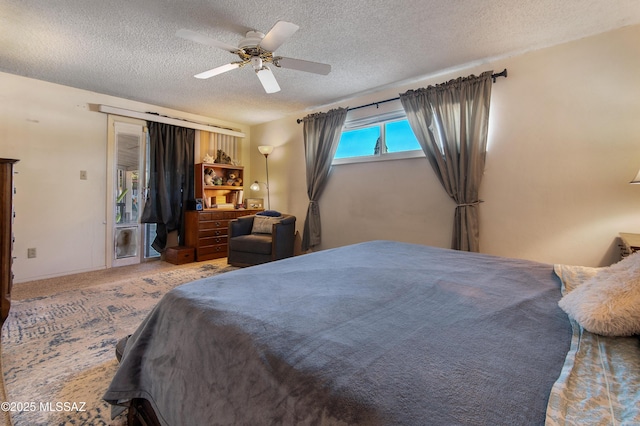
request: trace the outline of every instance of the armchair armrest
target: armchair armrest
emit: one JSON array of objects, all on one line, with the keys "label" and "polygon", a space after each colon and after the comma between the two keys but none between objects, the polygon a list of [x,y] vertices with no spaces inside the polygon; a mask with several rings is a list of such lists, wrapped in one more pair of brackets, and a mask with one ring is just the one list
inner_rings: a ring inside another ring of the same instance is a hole
[{"label": "armchair armrest", "polygon": [[247,235],[251,233],[253,227],[253,223],[254,215],[247,216],[242,216],[229,222],[228,233],[229,238],[235,237],[241,235]]},{"label": "armchair armrest", "polygon": [[292,257],[294,252],[295,234],[295,230],[296,216],[286,216],[279,222],[272,226],[272,256],[274,260],[283,259],[283,258]]}]

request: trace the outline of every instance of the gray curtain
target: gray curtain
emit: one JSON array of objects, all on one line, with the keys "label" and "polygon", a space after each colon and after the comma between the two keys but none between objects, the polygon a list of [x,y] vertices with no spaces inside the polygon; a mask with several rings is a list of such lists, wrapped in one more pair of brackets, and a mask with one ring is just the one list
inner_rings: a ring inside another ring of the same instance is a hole
[{"label": "gray curtain", "polygon": [[166,247],[168,233],[178,229],[179,235],[179,244],[184,246],[184,212],[187,200],[194,198],[194,156],[195,130],[154,122],[148,122],[150,153],[150,164],[149,189],[141,219],[141,223],[157,223],[156,236],[151,246],[161,253]]},{"label": "gray curtain", "polygon": [[303,230],[302,252],[321,243],[321,225],[318,201],[324,188],[331,169],[331,164],[339,142],[343,125],[346,119],[347,109],[343,108],[338,108],[325,113],[320,113],[309,115],[303,119],[303,124],[306,170],[307,191],[309,203]]},{"label": "gray curtain", "polygon": [[478,77],[474,76],[452,80],[443,84],[409,91],[399,96],[408,118],[409,123],[424,152],[445,190],[456,201],[452,249],[479,252],[479,202],[478,193],[484,170],[491,91],[491,79],[492,71],[486,71]]}]

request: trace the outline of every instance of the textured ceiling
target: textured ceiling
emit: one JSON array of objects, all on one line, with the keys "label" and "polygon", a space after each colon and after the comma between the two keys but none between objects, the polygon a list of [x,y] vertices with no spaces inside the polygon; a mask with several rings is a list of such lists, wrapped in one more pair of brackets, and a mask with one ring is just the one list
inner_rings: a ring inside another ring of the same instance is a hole
[{"label": "textured ceiling", "polygon": [[[636,0],[330,0],[319,1],[299,0],[0,0],[0,71],[6,72],[239,123],[255,124],[321,106],[400,81],[408,80],[450,68],[557,44],[640,22],[640,2]],[[278,68],[273,71],[282,89],[279,93],[266,94],[250,67],[234,70],[207,80],[195,79],[194,74],[237,60],[231,53],[178,38],[174,34],[181,28],[196,31],[235,46],[248,30],[267,32],[278,19],[296,23],[301,28],[277,50],[277,55],[332,64],[331,74],[325,76]]]}]

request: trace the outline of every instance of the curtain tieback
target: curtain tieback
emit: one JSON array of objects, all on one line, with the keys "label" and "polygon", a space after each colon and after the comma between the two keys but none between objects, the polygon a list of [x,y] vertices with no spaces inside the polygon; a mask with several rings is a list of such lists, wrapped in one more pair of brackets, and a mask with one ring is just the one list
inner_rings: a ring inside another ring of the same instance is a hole
[{"label": "curtain tieback", "polygon": [[483,200],[478,200],[473,202],[467,203],[459,203],[458,202],[457,207],[459,207],[476,206],[485,201]]}]

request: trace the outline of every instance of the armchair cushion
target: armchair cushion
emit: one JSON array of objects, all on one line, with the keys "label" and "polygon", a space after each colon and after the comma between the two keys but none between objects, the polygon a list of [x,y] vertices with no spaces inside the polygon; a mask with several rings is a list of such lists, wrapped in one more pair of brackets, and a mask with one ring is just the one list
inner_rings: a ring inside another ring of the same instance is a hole
[{"label": "armchair cushion", "polygon": [[272,236],[270,232],[269,234],[253,234],[237,236],[230,240],[230,248],[235,251],[269,255],[272,250]]},{"label": "armchair cushion", "polygon": [[282,218],[281,216],[276,217],[264,216],[256,215],[253,220],[252,233],[255,234],[272,234],[272,227],[274,223],[279,223]]}]

